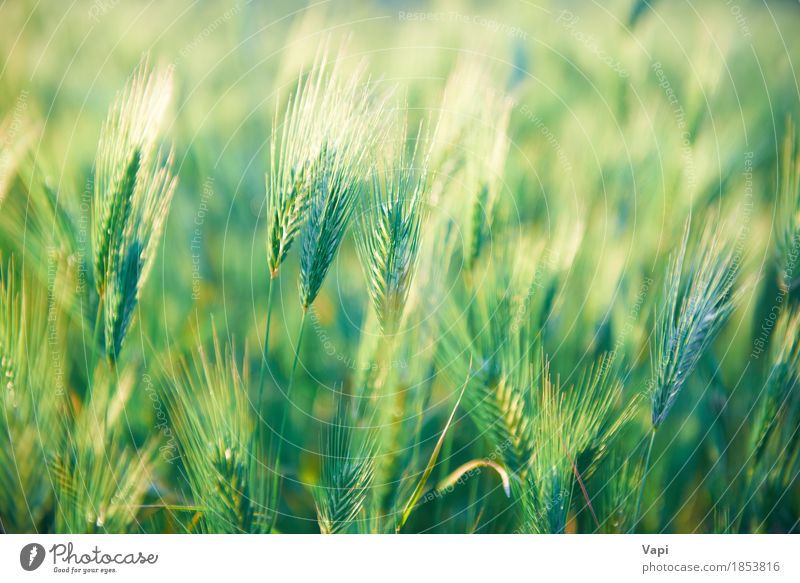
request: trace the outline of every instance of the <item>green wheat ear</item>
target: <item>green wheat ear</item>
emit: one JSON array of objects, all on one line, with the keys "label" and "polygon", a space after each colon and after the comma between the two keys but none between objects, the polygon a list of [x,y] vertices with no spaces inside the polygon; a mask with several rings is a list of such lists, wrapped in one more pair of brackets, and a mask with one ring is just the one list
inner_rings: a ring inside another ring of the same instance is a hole
[{"label": "green wheat ear", "polygon": [[15,389],[18,366],[17,362],[22,356],[22,350],[24,346],[24,335],[26,330],[23,325],[25,318],[18,291],[16,290],[15,273],[12,261],[7,270],[0,271],[0,316],[2,320],[0,327],[0,390],[12,395]]},{"label": "green wheat ear", "polygon": [[779,285],[793,291],[800,282],[797,267],[798,247],[800,247],[800,155],[797,151],[797,139],[795,127],[790,119],[786,124],[786,133],[782,158],[780,166],[780,192],[777,209],[777,231],[776,236],[779,273]]},{"label": "green wheat ear", "polygon": [[525,474],[533,447],[530,422],[532,411],[529,396],[532,372],[528,364],[537,341],[534,326],[539,308],[540,295],[536,289],[535,272],[542,261],[541,250],[521,239],[516,239],[485,253],[473,267],[474,279],[482,284],[474,288],[462,280],[454,287],[444,311],[446,330],[441,339],[437,353],[437,360],[442,370],[448,372],[454,381],[459,377],[470,379],[464,398],[465,407],[482,433],[490,438],[490,448],[500,448],[503,460],[511,473]]},{"label": "green wheat ear", "polygon": [[734,256],[733,249],[720,240],[715,226],[710,223],[699,240],[695,254],[685,266],[690,227],[687,222],[681,246],[671,257],[664,286],[664,303],[657,315],[653,344],[651,348],[653,383],[651,394],[652,425],[657,428],[666,418],[678,395],[700,359],[735,307],[734,286],[740,263]]},{"label": "green wheat ear", "polygon": [[752,464],[757,465],[763,456],[769,439],[780,420],[786,413],[785,409],[791,401],[792,393],[797,387],[800,374],[800,310],[793,313],[786,311],[779,318],[772,336],[772,362],[764,387],[764,393],[751,430],[750,449],[753,457]]},{"label": "green wheat ear", "polygon": [[572,471],[565,440],[569,435],[570,430],[568,412],[558,380],[552,381],[549,370],[549,364],[545,361],[542,371],[540,385],[534,392],[536,412],[531,421],[531,430],[532,440],[535,445],[530,464],[530,470],[524,475],[522,500],[523,524],[527,531],[539,534],[557,534],[565,531],[572,492]]},{"label": "green wheat ear", "polygon": [[329,427],[323,450],[323,460],[320,484],[314,491],[319,527],[322,534],[333,534],[351,530],[364,508],[375,473],[375,446],[374,437],[365,430],[360,430],[355,426],[356,416],[348,405],[345,397],[340,397],[335,418]]},{"label": "green wheat ear", "polygon": [[210,533],[267,533],[273,517],[269,508],[269,482],[262,449],[248,395],[249,370],[238,366],[233,346],[222,347],[214,329],[212,351],[208,353],[197,338],[198,348],[189,361],[181,359],[166,395],[167,406],[180,449],[193,497],[200,508],[199,530]]},{"label": "green wheat ear", "polygon": [[[593,473],[600,462],[608,453],[609,445],[621,428],[633,415],[635,408],[630,405],[617,410],[622,392],[622,383],[609,356],[604,355],[585,370],[575,386],[562,386],[558,379],[552,381],[547,361],[542,365],[541,382],[532,374],[527,380],[532,390],[532,415],[530,426],[533,446],[529,472],[523,476],[526,486],[522,496],[524,515],[527,528],[538,533],[558,533],[564,531],[572,493],[577,483],[583,493],[585,479]],[[597,520],[591,501],[587,499],[593,518]]]},{"label": "green wheat ear", "polygon": [[363,173],[367,158],[381,133],[381,116],[383,104],[367,81],[363,79],[365,64],[361,63],[352,74],[347,75],[340,69],[345,55],[339,54],[332,64],[328,63],[326,49],[323,45],[307,77],[301,78],[287,105],[280,130],[277,123],[277,111],[270,142],[270,169],[267,179],[266,213],[267,217],[267,261],[271,278],[277,277],[280,268],[306,220],[308,208],[318,196],[323,180],[343,182],[343,190],[350,190],[350,183]]},{"label": "green wheat ear", "polygon": [[300,302],[305,311],[315,300],[337,252],[354,209],[357,197],[357,189],[356,177],[349,168],[347,162],[335,160],[339,154],[327,146],[319,156],[318,163],[323,168],[312,184],[313,193],[303,234],[300,261]]},{"label": "green wheat ear", "polygon": [[68,419],[67,432],[58,449],[49,459],[49,474],[52,478],[55,492],[55,528],[57,532],[82,533],[127,533],[142,529],[139,520],[142,503],[152,482],[158,443],[157,438],[151,436],[141,448],[133,448],[124,444],[117,430],[121,415],[127,408],[134,383],[132,375],[98,367],[92,387],[91,399]]},{"label": "green wheat ear", "polygon": [[329,90],[339,70],[335,67],[329,72],[324,52],[307,76],[299,81],[295,92],[288,102],[279,132],[277,110],[273,124],[270,142],[270,169],[266,180],[267,252],[267,262],[271,278],[277,277],[279,270],[300,230],[304,220],[316,155],[320,146],[321,131],[329,114],[331,103]]},{"label": "green wheat ear", "polygon": [[369,84],[363,84],[359,72],[344,83],[335,84],[327,90],[334,96],[329,118],[322,130],[322,141],[313,166],[306,220],[301,237],[299,292],[301,304],[305,311],[315,300],[342,241],[356,204],[362,183],[370,174],[372,152],[377,144],[385,123],[383,112],[385,99],[377,100],[374,90]]},{"label": "green wheat ear", "polygon": [[406,152],[406,131],[404,123],[399,136],[399,153],[394,157],[387,159],[373,176],[372,195],[367,207],[360,216],[356,239],[358,253],[366,278],[370,299],[383,334],[394,334],[403,316],[418,260],[422,226],[426,213],[426,202],[425,189],[427,160],[423,160],[420,168],[416,167],[419,137],[409,158]]},{"label": "green wheat ear", "polygon": [[[459,172],[462,178],[453,196],[444,202],[453,206],[453,212],[464,217],[464,261],[468,270],[472,268],[483,250],[490,244],[498,207],[500,188],[510,142],[508,132],[512,101],[494,82],[487,63],[471,55],[460,60],[448,80],[431,146],[431,170],[440,176],[452,176]],[[433,204],[437,202],[441,185],[435,183],[431,196]]]},{"label": "green wheat ear", "polygon": [[158,145],[161,129],[172,92],[172,68],[150,71],[146,60],[139,67],[126,87],[117,97],[102,128],[97,154],[92,213],[92,237],[94,274],[97,291],[103,306],[106,355],[113,361],[118,357],[142,289],[152,266],[176,184],[176,178],[172,175],[173,153],[162,153]]}]

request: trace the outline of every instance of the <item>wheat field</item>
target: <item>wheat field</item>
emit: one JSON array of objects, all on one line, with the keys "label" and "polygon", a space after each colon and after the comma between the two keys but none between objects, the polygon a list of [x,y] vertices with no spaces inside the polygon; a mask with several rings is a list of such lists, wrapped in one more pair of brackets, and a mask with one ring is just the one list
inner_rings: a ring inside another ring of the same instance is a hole
[{"label": "wheat field", "polygon": [[442,1],[149,3],[96,0],[71,4],[0,2],[0,533],[797,533],[800,529],[800,157],[797,128],[800,6],[791,1],[681,2]]}]

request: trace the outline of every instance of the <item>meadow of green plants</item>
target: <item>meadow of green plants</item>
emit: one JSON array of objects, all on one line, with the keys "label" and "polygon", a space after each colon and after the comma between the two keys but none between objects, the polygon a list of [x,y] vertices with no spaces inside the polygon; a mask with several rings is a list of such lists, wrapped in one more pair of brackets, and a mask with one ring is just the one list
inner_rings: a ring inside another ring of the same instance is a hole
[{"label": "meadow of green plants", "polygon": [[800,4],[791,1],[673,2],[449,1],[146,3],[99,0],[73,3],[4,2],[0,11],[0,531],[74,533],[788,533],[800,530],[800,156],[797,131]]}]

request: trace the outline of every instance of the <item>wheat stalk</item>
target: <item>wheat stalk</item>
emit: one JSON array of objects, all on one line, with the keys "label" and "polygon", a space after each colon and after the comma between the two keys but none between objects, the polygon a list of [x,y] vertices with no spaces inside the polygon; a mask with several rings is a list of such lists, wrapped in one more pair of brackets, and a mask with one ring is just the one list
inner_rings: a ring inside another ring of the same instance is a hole
[{"label": "wheat stalk", "polygon": [[679,394],[701,357],[734,309],[735,301],[733,288],[739,265],[735,259],[732,250],[719,240],[719,236],[713,226],[707,227],[700,239],[698,246],[698,255],[693,257],[685,275],[685,262],[690,229],[687,222],[680,250],[671,256],[664,287],[664,304],[657,316],[653,344],[651,348],[652,359],[653,385],[651,392],[652,427],[657,428],[667,416]]},{"label": "wheat stalk", "polygon": [[779,421],[780,416],[786,413],[785,409],[790,400],[792,393],[798,385],[798,375],[800,375],[800,310],[793,313],[786,311],[780,316],[773,332],[771,364],[765,384],[763,398],[754,419],[750,435],[750,448],[753,466],[758,464],[763,455],[768,441]]},{"label": "wheat stalk", "polygon": [[382,103],[373,108],[373,89],[362,81],[364,62],[348,77],[341,70],[342,54],[329,70],[323,48],[306,80],[301,80],[287,108],[280,142],[274,127],[271,145],[271,167],[267,182],[267,261],[270,274],[263,358],[259,384],[259,402],[262,398],[271,321],[274,281],[293,243],[298,236],[302,238],[300,285],[301,304],[305,313],[316,297],[342,239],[356,201],[358,184],[368,173],[366,169],[368,155],[379,134]]},{"label": "wheat stalk", "polygon": [[338,82],[338,68],[335,64],[332,72],[328,72],[324,53],[322,53],[307,76],[299,80],[295,92],[288,102],[280,131],[277,126],[277,110],[270,140],[270,170],[267,176],[267,197],[266,202],[267,224],[267,262],[271,279],[275,279],[304,221],[304,211],[308,201],[312,178],[325,126],[331,115],[331,93]]},{"label": "wheat stalk", "polygon": [[49,459],[48,472],[54,483],[56,528],[58,532],[81,533],[122,533],[140,530],[139,514],[143,500],[152,483],[158,442],[156,438],[149,438],[141,448],[133,448],[124,444],[117,429],[117,424],[131,394],[133,384],[131,376],[120,378],[109,369],[98,369],[92,384],[91,400],[67,420],[66,437]]},{"label": "wheat stalk", "polygon": [[425,187],[426,181],[426,159],[420,168],[416,167],[419,140],[416,142],[409,159],[406,153],[406,132],[405,123],[399,137],[399,152],[395,157],[387,159],[372,178],[372,196],[368,206],[360,216],[356,239],[359,256],[366,279],[370,298],[382,332],[388,335],[394,334],[402,318],[417,264],[422,228],[426,213]]},{"label": "wheat stalk", "polygon": [[381,134],[383,110],[386,98],[376,100],[374,87],[362,82],[362,66],[352,76],[343,80],[332,76],[326,88],[326,98],[331,100],[324,108],[328,115],[320,131],[321,141],[316,157],[312,164],[314,170],[309,182],[309,196],[304,224],[301,233],[299,292],[302,314],[297,342],[294,347],[294,356],[286,394],[287,404],[283,409],[276,452],[276,470],[272,488],[277,497],[282,438],[288,415],[288,404],[295,379],[308,310],[316,298],[340,246],[356,204],[362,181],[369,175],[371,152]]},{"label": "wheat stalk", "polygon": [[136,71],[126,87],[117,97],[102,128],[97,154],[94,193],[92,208],[92,237],[95,286],[103,309],[106,354],[113,363],[118,357],[142,289],[146,282],[165,223],[176,182],[171,170],[173,153],[164,154],[158,143],[166,111],[172,92],[172,71],[169,67],[151,72],[145,60]]},{"label": "wheat stalk", "polygon": [[232,346],[222,347],[214,329],[212,351],[209,355],[197,338],[198,347],[190,362],[181,359],[169,390],[166,394],[169,412],[186,466],[190,486],[196,503],[200,508],[199,530],[211,533],[240,532],[257,533],[269,532],[273,518],[270,506],[269,483],[254,419],[251,413],[247,389],[247,370],[240,371]]},{"label": "wheat stalk", "polygon": [[735,306],[734,286],[740,263],[735,260],[733,249],[720,240],[716,225],[711,220],[698,241],[696,254],[686,268],[685,264],[691,224],[687,221],[679,250],[670,257],[664,287],[664,303],[657,315],[651,351],[652,386],[650,390],[652,427],[646,451],[643,475],[637,501],[633,529],[639,524],[641,502],[648,473],[656,431],[666,418],[687,380],[694,370],[702,355],[709,346],[732,312]]},{"label": "wheat stalk", "polygon": [[[604,355],[583,372],[577,383],[572,386],[562,386],[559,380],[552,381],[549,362],[544,362],[540,381],[532,374],[527,381],[533,390],[530,426],[532,448],[529,473],[524,474],[526,489],[522,496],[527,524],[534,532],[559,533],[564,531],[575,481],[580,487],[596,527],[600,525],[584,482],[608,452],[608,444],[631,417],[635,409],[630,405],[617,412],[622,390],[622,383],[608,356]],[[588,463],[578,467],[579,460],[588,456]]]},{"label": "wheat stalk", "polygon": [[357,518],[363,512],[375,473],[374,439],[367,430],[359,431],[355,424],[355,417],[344,396],[340,396],[336,416],[329,428],[323,451],[324,457],[319,485],[314,491],[319,527],[322,534],[333,534],[350,530]]}]

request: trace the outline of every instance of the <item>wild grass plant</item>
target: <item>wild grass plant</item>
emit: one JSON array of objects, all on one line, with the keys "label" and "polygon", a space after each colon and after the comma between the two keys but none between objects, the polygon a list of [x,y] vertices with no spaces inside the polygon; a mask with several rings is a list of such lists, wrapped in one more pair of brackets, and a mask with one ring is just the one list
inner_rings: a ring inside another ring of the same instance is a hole
[{"label": "wild grass plant", "polygon": [[[287,400],[276,437],[274,478],[272,488],[277,493],[284,430],[305,328],[306,314],[316,299],[335,258],[361,193],[361,184],[370,173],[371,151],[378,142],[384,103],[370,84],[363,80],[361,67],[348,77],[340,77],[338,65],[334,65],[330,74],[326,74],[324,58],[313,73],[315,79],[302,95],[300,111],[290,110],[288,124],[297,124],[302,128],[297,135],[293,131],[282,145],[291,151],[280,154],[295,157],[282,163],[277,172],[285,172],[285,164],[292,164],[291,179],[274,184],[275,178],[268,185],[268,210],[270,214],[268,252],[270,273],[269,296],[271,300],[273,281],[295,235],[300,237],[299,295],[302,312],[294,357],[285,396]],[[268,346],[271,301],[267,301],[267,327],[264,346]],[[292,141],[298,137],[308,142],[298,145]],[[303,223],[298,233],[294,232],[298,222]],[[272,157],[276,156],[273,142]]]},{"label": "wild grass plant", "polygon": [[257,431],[256,417],[250,403],[247,387],[250,382],[249,371],[240,369],[233,347],[227,346],[223,349],[215,332],[210,354],[201,344],[190,362],[178,362],[172,387],[167,393],[167,406],[184,463],[184,470],[196,508],[197,531],[211,533],[241,532],[246,533],[267,533],[274,520],[270,506],[269,486],[272,481],[271,471]]},{"label": "wild grass plant", "polygon": [[[9,61],[0,75],[0,523],[3,532],[393,533],[797,532],[800,525],[800,443],[798,266],[797,94],[789,73],[800,46],[792,34],[778,47],[774,29],[798,18],[790,6],[775,6],[779,18],[748,2],[747,37],[724,7],[703,6],[697,23],[667,3],[620,2],[598,10],[554,4],[551,21],[517,7],[479,8],[530,33],[475,46],[477,22],[398,22],[378,3],[354,3],[346,14],[317,5],[278,19],[279,6],[249,5],[199,41],[178,25],[165,36],[161,22],[176,22],[171,3],[145,8],[154,28],[100,56],[133,9],[117,4],[68,68],[47,47],[72,47],[73,15],[25,5],[0,8],[0,28],[18,27],[29,49],[43,54],[35,75],[25,74],[31,61],[0,36]],[[184,16],[201,31],[213,11],[208,5]],[[276,22],[268,36],[245,27],[267,17]]]},{"label": "wild grass plant", "polygon": [[353,414],[352,407],[342,398],[338,406],[337,415],[331,424],[323,449],[325,457],[321,471],[320,484],[315,494],[318,519],[321,534],[333,534],[360,526],[356,521],[363,513],[371,487],[375,472],[374,438],[367,432],[356,430],[357,417]]},{"label": "wild grass plant", "polygon": [[735,306],[734,288],[740,259],[735,257],[733,248],[720,241],[718,230],[713,221],[706,228],[697,246],[700,250],[695,259],[687,268],[685,264],[691,224],[687,223],[680,248],[671,256],[665,278],[663,307],[656,317],[651,353],[653,377],[650,390],[652,428],[645,456],[644,473],[635,515],[638,521],[641,494],[648,474],[653,445],[657,430],[667,417],[683,387],[707,349],[732,312]]},{"label": "wild grass plant", "polygon": [[127,88],[118,96],[101,131],[96,164],[95,189],[92,210],[92,231],[94,278],[99,303],[98,314],[102,312],[104,324],[105,353],[112,363],[118,358],[142,288],[147,279],[164,226],[176,182],[171,172],[173,154],[165,154],[158,148],[161,128],[171,95],[172,73],[168,69],[151,72],[144,62],[135,73]]}]

